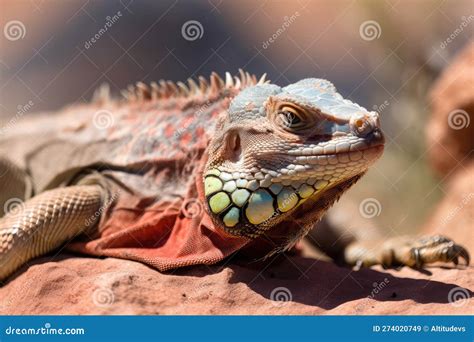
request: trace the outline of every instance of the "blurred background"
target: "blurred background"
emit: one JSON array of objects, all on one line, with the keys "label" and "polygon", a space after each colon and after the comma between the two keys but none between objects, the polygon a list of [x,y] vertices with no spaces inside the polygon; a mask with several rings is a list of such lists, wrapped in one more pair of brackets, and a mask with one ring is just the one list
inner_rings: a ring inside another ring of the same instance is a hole
[{"label": "blurred background", "polygon": [[386,154],[344,200],[359,203],[368,198],[376,199],[382,209],[375,219],[388,235],[410,233],[419,228],[444,192],[442,180],[430,169],[425,160],[431,149],[439,147],[426,143],[424,132],[430,111],[429,89],[437,75],[473,37],[474,19],[472,1],[383,0],[377,1],[313,0],[257,1],[206,0],[198,1],[171,0],[155,1],[126,0],[114,1],[2,0],[0,4],[0,23],[2,31],[0,38],[0,119],[4,124],[12,119],[23,120],[40,111],[53,111],[72,103],[89,101],[95,89],[107,82],[116,95],[130,83],[163,79],[178,80],[228,71],[235,75],[239,67],[258,75],[267,73],[274,84],[285,85],[306,77],[319,77],[331,80],[342,95],[367,108],[380,112],[387,139]]}]

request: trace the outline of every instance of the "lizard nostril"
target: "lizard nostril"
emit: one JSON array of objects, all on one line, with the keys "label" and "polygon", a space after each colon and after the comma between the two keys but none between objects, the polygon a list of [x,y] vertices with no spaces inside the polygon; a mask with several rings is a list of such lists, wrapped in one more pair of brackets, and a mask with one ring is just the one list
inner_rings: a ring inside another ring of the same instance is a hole
[{"label": "lizard nostril", "polygon": [[364,124],[364,120],[360,119],[357,119],[355,122],[355,126],[358,128],[362,128]]},{"label": "lizard nostril", "polygon": [[353,132],[358,136],[364,137],[371,133],[374,129],[375,128],[371,121],[367,116],[363,115],[360,115],[355,117],[351,118],[350,122],[350,126]]}]

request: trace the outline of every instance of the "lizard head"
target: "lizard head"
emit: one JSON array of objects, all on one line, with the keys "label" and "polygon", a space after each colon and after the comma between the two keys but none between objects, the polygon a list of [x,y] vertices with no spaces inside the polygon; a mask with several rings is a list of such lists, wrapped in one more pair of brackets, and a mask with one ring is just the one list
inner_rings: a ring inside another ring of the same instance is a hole
[{"label": "lizard head", "polygon": [[382,155],[384,140],[379,124],[379,116],[342,97],[331,83],[325,80],[312,78],[302,80],[283,88],[272,84],[255,85],[244,89],[233,98],[228,109],[221,117],[216,127],[215,134],[209,146],[209,155],[204,174],[204,186],[208,211],[215,223],[230,234],[254,238],[283,222],[297,219],[301,222],[313,223],[315,215],[319,218],[340,195],[366,172],[369,167]]}]

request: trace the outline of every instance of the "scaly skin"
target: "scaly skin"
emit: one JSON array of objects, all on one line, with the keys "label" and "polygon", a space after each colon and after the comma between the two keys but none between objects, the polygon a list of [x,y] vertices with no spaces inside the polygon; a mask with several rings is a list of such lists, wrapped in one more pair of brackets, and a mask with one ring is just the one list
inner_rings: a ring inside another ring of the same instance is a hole
[{"label": "scaly skin", "polygon": [[94,226],[97,219],[93,214],[99,210],[104,192],[99,186],[86,185],[61,188],[44,192],[24,204],[17,207],[3,217],[0,221],[0,279],[3,279],[29,260],[55,249],[65,242],[86,231],[88,227]]},{"label": "scaly skin", "polygon": [[[231,234],[255,237],[288,218],[297,216],[300,205],[310,199],[317,202],[318,197],[337,185],[360,177],[382,154],[384,141],[379,125],[378,114],[367,110],[341,97],[329,81],[317,79],[306,79],[284,88],[273,85],[262,85],[245,90],[234,99],[229,108],[228,115],[221,118],[220,133],[212,142],[210,148],[210,157],[205,174],[205,187],[210,210],[218,224]],[[333,197],[341,195],[337,192]]]},{"label": "scaly skin", "polygon": [[[24,192],[27,184],[32,183],[37,196],[27,200],[19,213],[9,213],[0,220],[0,280],[4,279],[20,266],[33,258],[53,250],[81,233],[96,233],[100,222],[112,202],[107,199],[112,191],[111,184],[122,187],[124,193],[142,192],[155,197],[155,201],[166,200],[185,195],[187,179],[197,175],[197,168],[185,159],[203,155],[207,161],[203,174],[202,184],[208,212],[216,227],[236,236],[243,236],[257,241],[263,237],[274,244],[272,254],[289,249],[310,230],[342,193],[355,183],[382,154],[384,141],[378,115],[342,98],[330,82],[320,79],[306,79],[283,88],[242,72],[240,78],[233,78],[227,73],[225,82],[213,73],[209,83],[201,77],[199,86],[192,79],[188,84],[161,82],[150,87],[140,84],[125,91],[126,101],[111,101],[102,92],[94,104],[65,110],[63,121],[45,116],[45,123],[18,128],[0,147],[0,152],[23,155],[24,181],[18,180],[19,193]],[[410,238],[402,241],[389,239],[375,251],[356,240],[339,253],[350,265],[397,264],[416,266],[438,261],[457,262],[458,256],[470,261],[465,249],[445,238],[429,238],[422,240]],[[114,125],[106,131],[90,124],[97,112],[116,112]],[[155,170],[156,160],[172,160],[176,174],[160,174],[161,166]],[[1,174],[16,174],[10,162],[1,162]],[[51,132],[35,135],[31,133],[32,127],[49,128]],[[29,144],[22,145],[29,135],[38,148],[31,150]],[[210,135],[209,147],[204,135],[197,132]],[[197,122],[191,126],[187,122],[193,118]],[[50,165],[55,169],[48,170],[45,164]]]}]

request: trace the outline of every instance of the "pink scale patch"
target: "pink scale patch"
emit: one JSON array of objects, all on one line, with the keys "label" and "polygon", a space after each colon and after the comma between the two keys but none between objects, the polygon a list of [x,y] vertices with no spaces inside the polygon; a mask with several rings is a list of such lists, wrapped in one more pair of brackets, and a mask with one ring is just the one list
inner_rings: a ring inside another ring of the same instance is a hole
[{"label": "pink scale patch", "polygon": [[165,135],[167,138],[171,138],[174,134],[176,132],[176,128],[173,125],[169,124],[167,125],[166,126],[166,127],[164,131]]},{"label": "pink scale patch", "polygon": [[189,148],[191,144],[192,140],[192,135],[191,133],[187,131],[188,132],[183,133],[182,137],[181,135],[181,139],[180,143],[181,147],[185,148]]}]

